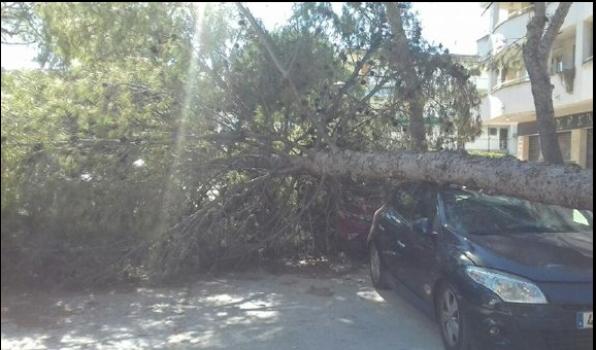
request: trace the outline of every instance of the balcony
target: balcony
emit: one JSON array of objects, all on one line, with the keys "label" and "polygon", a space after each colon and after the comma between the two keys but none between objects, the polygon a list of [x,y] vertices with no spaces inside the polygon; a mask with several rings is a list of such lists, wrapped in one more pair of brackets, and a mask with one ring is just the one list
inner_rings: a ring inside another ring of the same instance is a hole
[{"label": "balcony", "polygon": [[525,14],[531,10],[532,6],[530,2],[496,2],[494,5],[498,7],[494,10],[495,17],[494,26],[493,28],[495,29],[505,22],[512,20],[517,17],[521,16]]},{"label": "balcony", "polygon": [[[493,10],[493,22],[491,40],[493,55],[498,54],[502,50],[512,45],[512,44],[521,42],[526,34],[526,27],[532,14],[532,8],[531,3],[495,2],[496,9]],[[586,15],[584,6],[579,3],[575,3],[572,7],[562,27],[563,31],[575,26],[578,20]],[[547,8],[547,15],[552,16],[556,10],[558,2],[549,2]]]},{"label": "balcony", "polygon": [[515,16],[511,17],[495,26],[493,30],[492,41],[492,55],[496,55],[508,47],[517,42],[519,42],[525,37],[527,24],[530,18],[530,12],[526,11]]}]

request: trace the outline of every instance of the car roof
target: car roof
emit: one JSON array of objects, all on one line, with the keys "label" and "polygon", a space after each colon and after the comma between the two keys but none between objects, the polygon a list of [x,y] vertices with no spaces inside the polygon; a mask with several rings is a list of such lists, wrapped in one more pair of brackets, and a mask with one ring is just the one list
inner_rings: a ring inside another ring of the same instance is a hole
[{"label": "car roof", "polygon": [[477,194],[482,193],[490,195],[492,193],[477,188],[473,188],[466,186],[451,183],[447,183],[439,184],[434,182],[423,180],[415,180],[413,181],[405,181],[398,184],[395,189],[397,190],[409,187],[410,186],[423,186],[438,192],[450,191],[455,190],[459,191],[463,191]]}]

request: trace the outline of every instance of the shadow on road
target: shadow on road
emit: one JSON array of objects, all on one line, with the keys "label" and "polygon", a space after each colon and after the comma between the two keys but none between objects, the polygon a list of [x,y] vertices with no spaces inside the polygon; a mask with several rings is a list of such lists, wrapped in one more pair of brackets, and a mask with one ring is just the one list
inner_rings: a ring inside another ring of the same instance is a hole
[{"label": "shadow on road", "polygon": [[184,288],[139,288],[130,292],[107,292],[95,294],[63,295],[25,295],[11,296],[2,300],[2,349],[222,349],[307,349],[354,350],[359,349],[441,350],[442,346],[434,322],[393,291],[379,293],[370,286],[365,272],[359,272],[335,278],[309,278],[302,276],[260,274],[248,277],[244,275],[196,282]]}]

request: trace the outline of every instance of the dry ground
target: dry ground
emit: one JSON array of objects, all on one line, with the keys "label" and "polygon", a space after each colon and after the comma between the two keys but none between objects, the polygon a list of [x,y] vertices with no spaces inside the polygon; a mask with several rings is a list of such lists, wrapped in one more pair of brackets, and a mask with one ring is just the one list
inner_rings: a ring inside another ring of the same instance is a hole
[{"label": "dry ground", "polygon": [[442,348],[437,328],[434,323],[395,292],[378,293],[371,287],[366,271],[362,269],[345,275],[333,277],[307,277],[295,274],[242,273],[198,281],[183,287],[153,288],[134,288],[127,290],[57,295],[40,291],[33,294],[5,295],[2,300],[1,349],[253,349],[315,349],[344,350],[359,349],[438,350]]}]

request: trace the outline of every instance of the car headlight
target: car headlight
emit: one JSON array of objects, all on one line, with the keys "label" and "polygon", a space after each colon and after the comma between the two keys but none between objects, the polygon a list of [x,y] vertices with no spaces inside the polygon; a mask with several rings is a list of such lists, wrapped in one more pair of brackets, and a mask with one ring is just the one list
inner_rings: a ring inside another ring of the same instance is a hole
[{"label": "car headlight", "polygon": [[544,304],[548,303],[540,288],[531,282],[519,277],[511,275],[501,272],[469,265],[466,269],[466,274],[475,282],[487,288],[499,296],[503,301],[511,303]]}]

